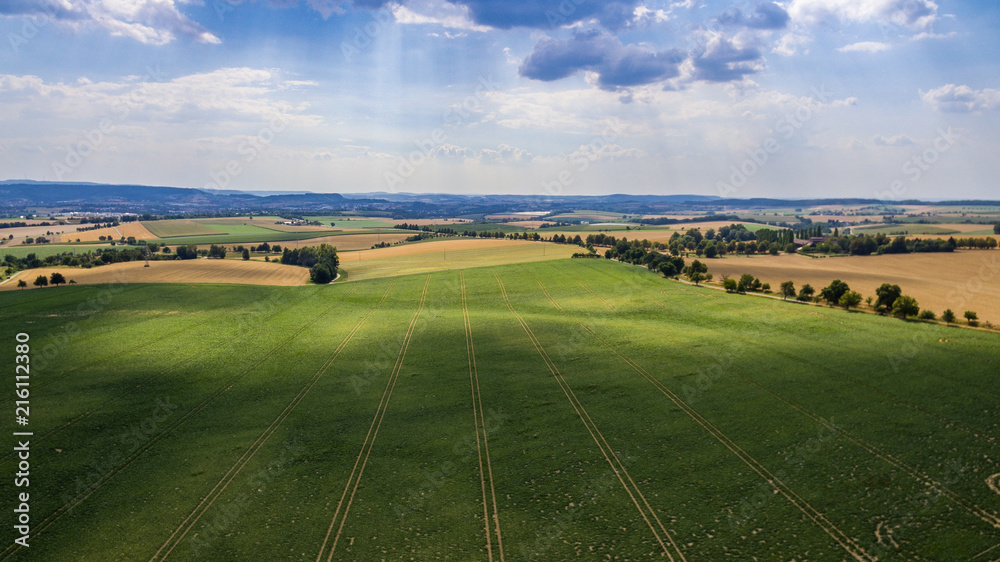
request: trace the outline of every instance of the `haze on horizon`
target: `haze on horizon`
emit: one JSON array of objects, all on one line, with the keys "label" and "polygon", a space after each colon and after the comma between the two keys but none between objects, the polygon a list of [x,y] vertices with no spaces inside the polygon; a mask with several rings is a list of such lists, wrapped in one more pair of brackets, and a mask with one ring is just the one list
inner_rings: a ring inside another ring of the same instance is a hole
[{"label": "haze on horizon", "polygon": [[996,199],[1000,141],[1000,9],[995,2],[934,0],[641,1],[331,0],[20,0],[0,4],[0,169],[3,177],[250,190],[300,190],[353,193],[373,191],[541,194],[692,194],[737,197],[932,199]]}]

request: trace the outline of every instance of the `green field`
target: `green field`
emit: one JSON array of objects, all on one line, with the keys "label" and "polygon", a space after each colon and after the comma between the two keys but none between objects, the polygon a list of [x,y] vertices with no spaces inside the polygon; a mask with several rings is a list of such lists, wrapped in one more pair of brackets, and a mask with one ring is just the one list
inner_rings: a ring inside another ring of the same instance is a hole
[{"label": "green field", "polygon": [[321,223],[325,226],[329,226],[331,222],[335,223],[336,228],[354,229],[369,228],[391,228],[396,224],[390,220],[384,219],[367,217],[329,216],[306,216],[304,220],[311,221],[317,221]]},{"label": "green field", "polygon": [[143,221],[141,224],[148,229],[151,233],[160,238],[166,238],[184,236],[192,236],[216,234],[219,232],[207,226],[202,222],[190,219],[172,219],[174,220],[150,221]]},{"label": "green field", "polygon": [[106,249],[113,248],[108,243],[81,244],[62,244],[54,245],[50,244],[32,245],[0,246],[0,257],[9,254],[19,258],[23,258],[30,254],[34,253],[39,259],[43,259],[48,256],[67,252],[81,254],[101,248]]},{"label": "green field", "polygon": [[[735,295],[674,283],[639,268],[601,260],[562,260],[369,280],[318,287],[180,286],[69,287],[10,293],[0,296],[0,319],[10,365],[17,332],[31,334],[31,548],[2,550],[0,558],[21,560],[243,560],[508,559],[836,560],[995,559],[1000,541],[999,494],[990,488],[1000,474],[997,374],[1000,337],[991,334]],[[17,460],[8,447],[2,471],[13,476]],[[0,490],[11,506],[14,478],[4,478]]]}]

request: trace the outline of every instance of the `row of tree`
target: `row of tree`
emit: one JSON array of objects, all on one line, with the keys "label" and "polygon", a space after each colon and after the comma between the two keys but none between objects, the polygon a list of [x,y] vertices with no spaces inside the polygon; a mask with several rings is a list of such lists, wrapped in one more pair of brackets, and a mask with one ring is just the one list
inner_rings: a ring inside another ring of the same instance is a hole
[{"label": "row of tree", "polygon": [[[875,297],[864,298],[861,293],[852,290],[846,282],[836,279],[819,291],[818,299],[814,297],[816,291],[811,285],[805,284],[797,294],[793,280],[784,282],[780,286],[779,293],[784,299],[795,298],[800,301],[809,302],[816,300],[826,301],[829,305],[842,307],[846,310],[859,307],[863,301],[877,313],[883,315],[890,314],[902,319],[913,317],[931,321],[936,320],[938,316],[929,309],[921,310],[915,298],[903,294],[899,285],[886,283],[877,288]],[[726,291],[735,293],[758,292],[770,292],[770,286],[750,274],[743,274],[739,281],[724,276],[723,285]],[[695,267],[704,265],[696,260],[691,267],[685,270],[685,274],[695,283],[705,279],[706,269]],[[978,314],[974,311],[964,311],[964,317],[971,326],[978,326]],[[948,324],[955,323],[956,314],[950,309],[945,309],[940,318]]]}]

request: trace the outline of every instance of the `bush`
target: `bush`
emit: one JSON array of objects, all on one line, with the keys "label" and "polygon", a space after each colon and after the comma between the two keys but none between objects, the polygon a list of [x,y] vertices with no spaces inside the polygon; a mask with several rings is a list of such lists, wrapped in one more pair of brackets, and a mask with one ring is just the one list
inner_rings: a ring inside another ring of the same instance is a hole
[{"label": "bush", "polygon": [[727,292],[733,293],[737,291],[738,285],[737,280],[727,278],[723,280],[723,286]]},{"label": "bush", "polygon": [[926,310],[921,311],[918,317],[923,320],[929,320],[931,321],[936,320],[936,314],[932,311],[928,309],[924,309]]}]

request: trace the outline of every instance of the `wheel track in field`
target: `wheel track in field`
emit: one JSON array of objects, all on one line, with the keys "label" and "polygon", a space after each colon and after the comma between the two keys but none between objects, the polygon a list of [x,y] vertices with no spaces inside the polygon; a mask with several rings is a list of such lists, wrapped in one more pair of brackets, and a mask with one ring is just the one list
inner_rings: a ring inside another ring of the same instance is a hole
[{"label": "wheel track in field", "polygon": [[[504,300],[509,310],[521,326],[553,377],[564,393],[597,446],[655,537],[666,557],[672,561],[678,559],[682,561],[686,560],[683,553],[670,534],[663,525],[655,511],[648,502],[640,489],[601,432],[545,350],[524,319],[514,310],[500,276],[493,272]],[[656,525],[652,524],[655,519]]]},{"label": "wheel track in field", "polygon": [[890,453],[798,404],[772,391],[755,379],[734,369],[737,376],[810,419],[814,422],[829,430],[834,432],[892,466],[904,472],[923,485],[928,487],[957,504],[970,514],[996,529],[1000,529],[1000,517],[984,509],[972,501],[967,499],[951,490],[941,482],[898,458]]},{"label": "wheel track in field", "polygon": [[822,513],[816,509],[724,433],[685,402],[675,393],[630,358],[622,353],[588,326],[581,324],[584,329],[655,387],[693,420],[715,438],[768,483],[775,491],[783,496],[819,527],[854,558],[860,561],[873,561],[878,559],[870,555],[859,545],[857,540],[850,537],[841,530]]},{"label": "wheel track in field", "polygon": [[[124,394],[109,399],[91,409],[60,425],[53,428],[47,432],[34,437],[37,441],[42,441],[56,434],[102,410],[109,404],[125,399],[144,387],[142,382]],[[204,352],[199,350],[180,360],[171,366],[153,375],[154,377],[163,376],[179,368],[195,359]],[[214,320],[210,319],[187,328],[172,332],[167,337],[174,335],[180,332],[195,329]],[[15,458],[15,452],[11,451],[5,454],[2,462],[6,462],[10,459]],[[280,310],[263,320],[264,322],[286,311]],[[162,341],[162,337],[154,341]]]},{"label": "wheel track in field", "polygon": [[[488,444],[488,438],[483,410],[470,316],[469,315],[464,272],[460,272],[460,281],[463,317],[465,330],[472,397],[473,412],[475,427],[484,519],[484,523],[487,545],[488,560],[493,561],[492,533],[490,527],[490,503],[492,506],[492,517],[495,528],[497,547],[500,561],[504,562],[504,554],[492,467]],[[487,477],[489,481],[489,499],[488,501],[486,483]],[[483,460],[484,456],[486,461],[486,473],[484,474]]]},{"label": "wheel track in field", "polygon": [[[929,475],[861,437],[838,426],[829,420],[772,391],[756,379],[734,368],[733,372],[744,381],[787,405],[821,426],[843,437],[877,458],[902,471],[920,483],[952,501],[972,516],[995,528],[1000,530],[1000,517],[957,493]],[[930,412],[883,391],[872,388],[876,392],[925,415],[936,418],[975,437],[985,440],[991,445],[995,445],[995,439],[981,436],[962,424]],[[778,351],[779,354],[797,361],[809,361]],[[844,377],[853,381],[853,377]]]},{"label": "wheel track in field", "polygon": [[559,311],[563,311],[562,307],[556,302],[542,282],[533,275],[530,276],[535,280],[539,287],[546,296],[553,306]]},{"label": "wheel track in field", "polygon": [[[166,560],[175,548],[183,541],[186,536],[245,467],[304,399],[315,385],[333,364],[342,352],[364,325],[382,306],[397,281],[393,280],[389,285],[379,301],[352,329],[306,384],[243,454],[229,469],[195,508],[180,524],[151,558],[151,562],[158,560]],[[357,290],[356,285],[343,298],[347,298]]]},{"label": "wheel track in field", "polygon": [[615,307],[611,305],[608,301],[599,295],[583,282],[579,282],[580,286],[581,286],[594,297],[598,299],[603,305],[606,309],[612,312],[616,312]]},{"label": "wheel track in field", "polygon": [[[431,276],[429,273],[426,278],[417,309],[408,327],[395,363],[361,449],[357,457],[324,539],[317,557],[317,562],[322,559],[332,534],[333,539],[327,560],[332,560],[369,457],[383,420],[418,320],[424,306]],[[340,523],[334,535],[333,531],[339,517]]]},{"label": "wheel track in field", "polygon": [[[84,501],[109,481],[124,470],[153,446],[207,407],[214,400],[229,390],[247,375],[296,338],[301,333],[321,319],[329,310],[333,310],[339,303],[338,302],[303,325],[287,338],[271,348],[261,359],[226,381],[223,385],[176,421],[168,426],[161,432],[152,437],[140,447],[130,453],[119,465],[87,487],[69,502],[56,510],[39,523],[33,534],[37,536]],[[22,548],[20,545],[10,545],[0,552],[0,560],[6,559]]]},{"label": "wheel track in field", "polygon": [[[588,326],[581,323],[580,326],[594,337],[655,387],[704,429],[760,476],[778,493],[784,497],[832,538],[854,558],[861,561],[873,561],[877,558],[870,556],[853,538],[848,536],[833,523],[774,475],[761,463],[744,450],[717,427],[697,412],[672,391],[635,362],[617,350]],[[661,308],[666,308],[658,300],[640,290]]]},{"label": "wheel track in field", "polygon": [[[809,418],[814,422],[852,442],[877,458],[904,472],[915,480],[954,502],[968,513],[995,528],[1000,529],[1000,517],[984,509],[974,502],[963,497],[950,489],[941,482],[866,440],[834,424],[828,420],[816,414],[772,391],[755,379],[733,368],[733,372],[740,378],[776,399]],[[618,355],[622,356],[606,342],[603,343]],[[658,300],[652,299],[662,307]],[[583,327],[593,333],[587,326]]]}]

